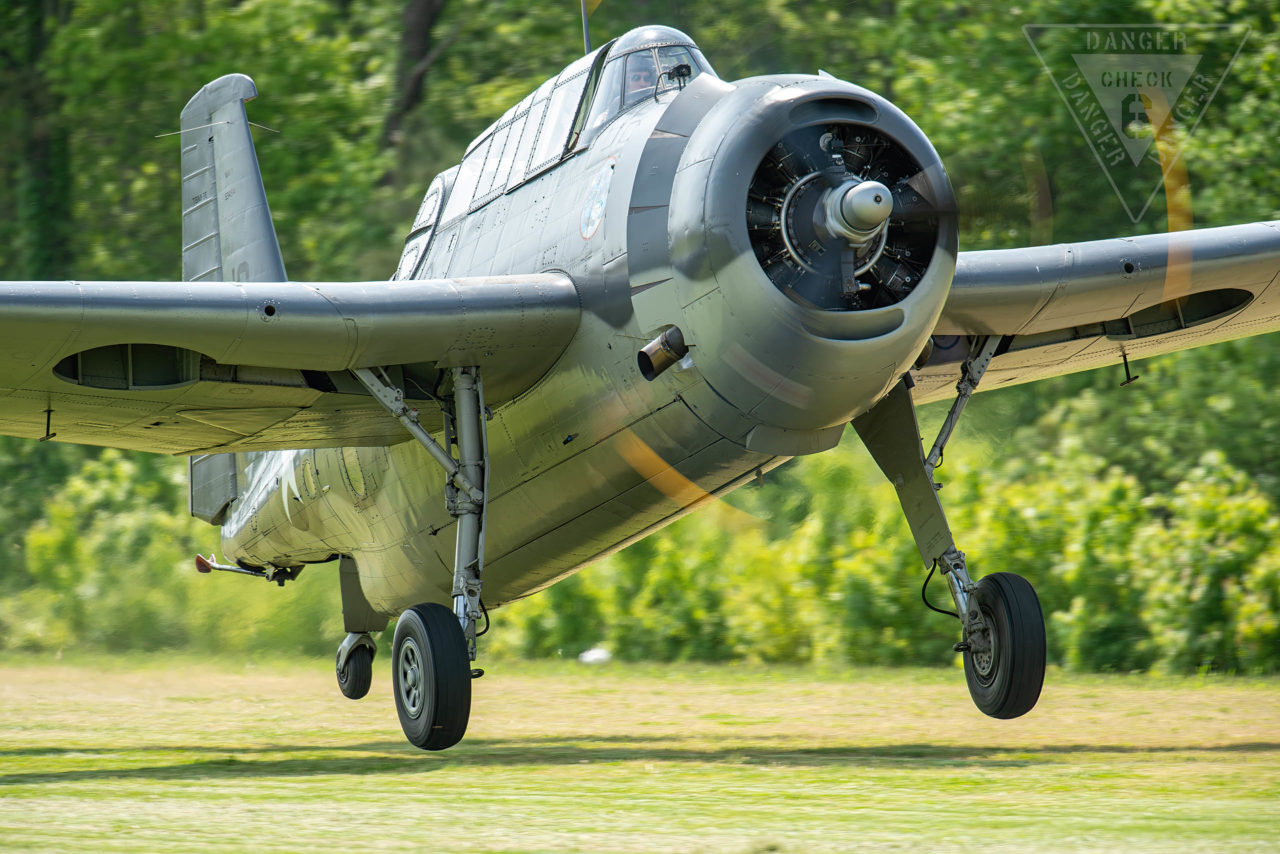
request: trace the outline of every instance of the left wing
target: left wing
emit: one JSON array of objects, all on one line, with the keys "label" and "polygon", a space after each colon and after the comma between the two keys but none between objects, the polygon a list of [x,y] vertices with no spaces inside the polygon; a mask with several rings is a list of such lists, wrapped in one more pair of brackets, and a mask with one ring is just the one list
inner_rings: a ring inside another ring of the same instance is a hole
[{"label": "left wing", "polygon": [[287,281],[244,107],[258,92],[248,76],[230,73],[202,87],[181,112],[183,282],[0,282],[0,434],[179,454],[394,443],[408,439],[403,427],[370,396],[349,370],[384,366],[410,401],[420,401],[423,426],[440,429],[439,408],[430,404],[452,366],[479,365],[487,403],[498,405],[530,387],[547,371],[571,341],[580,320],[579,294],[568,276],[553,274],[400,281],[314,284]]},{"label": "left wing", "polygon": [[1150,356],[1280,329],[1280,221],[1064,245],[960,253],[949,298],[934,332],[934,349],[926,364],[913,373],[915,400],[919,403],[950,397],[974,338],[997,335],[1003,339],[980,387],[986,390],[1119,363],[1124,359]]},{"label": "left wing", "polygon": [[427,405],[451,365],[480,365],[487,401],[497,405],[528,388],[551,367],[577,330],[580,312],[577,290],[567,276],[550,274],[363,283],[233,282],[0,282],[0,434],[172,453],[385,444],[406,440],[402,426],[375,402],[347,371],[362,367],[389,367],[410,398],[422,401],[423,425],[435,430],[436,407]]}]

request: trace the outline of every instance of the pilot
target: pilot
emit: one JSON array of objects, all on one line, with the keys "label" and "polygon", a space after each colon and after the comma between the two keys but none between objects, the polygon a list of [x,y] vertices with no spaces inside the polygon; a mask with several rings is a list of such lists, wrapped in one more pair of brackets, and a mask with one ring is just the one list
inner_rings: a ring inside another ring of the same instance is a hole
[{"label": "pilot", "polygon": [[640,51],[630,55],[627,59],[626,103],[631,104],[653,93],[657,80],[657,71],[652,55],[649,51]]}]

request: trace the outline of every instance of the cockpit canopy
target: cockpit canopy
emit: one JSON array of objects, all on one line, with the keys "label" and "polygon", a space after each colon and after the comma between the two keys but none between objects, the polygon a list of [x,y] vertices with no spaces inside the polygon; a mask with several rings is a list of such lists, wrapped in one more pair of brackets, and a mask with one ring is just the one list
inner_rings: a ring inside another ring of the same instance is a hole
[{"label": "cockpit canopy", "polygon": [[[423,204],[429,215],[420,215],[407,243],[418,245],[422,254],[437,223],[442,225],[479,208],[560,162],[565,156],[585,148],[612,119],[670,89],[679,88],[701,73],[715,75],[707,60],[686,34],[668,27],[652,26],[635,29],[571,63],[558,76],[551,78],[507,112],[469,146],[449,188],[449,180],[441,182],[431,205]],[[416,260],[399,270],[397,277],[411,277]]]},{"label": "cockpit canopy", "polygon": [[632,30],[602,48],[605,55],[598,59],[592,82],[580,112],[585,117],[579,137],[572,141],[576,146],[585,146],[612,118],[628,108],[669,89],[678,87],[701,73],[715,74],[710,65],[689,37],[680,31],[668,27],[652,26]]}]

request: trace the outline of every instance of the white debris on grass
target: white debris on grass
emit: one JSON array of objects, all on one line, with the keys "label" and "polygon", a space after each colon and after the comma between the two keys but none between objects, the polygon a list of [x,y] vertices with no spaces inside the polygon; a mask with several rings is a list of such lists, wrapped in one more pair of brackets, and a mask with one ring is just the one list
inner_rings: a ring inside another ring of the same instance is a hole
[{"label": "white debris on grass", "polygon": [[579,662],[586,664],[600,664],[609,662],[612,657],[611,653],[603,647],[599,646],[595,646],[579,654],[578,658]]}]

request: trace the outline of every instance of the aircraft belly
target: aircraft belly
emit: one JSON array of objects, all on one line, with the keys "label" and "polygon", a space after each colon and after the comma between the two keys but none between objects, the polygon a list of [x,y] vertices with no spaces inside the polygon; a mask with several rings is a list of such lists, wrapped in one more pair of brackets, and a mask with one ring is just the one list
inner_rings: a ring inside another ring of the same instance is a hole
[{"label": "aircraft belly", "polygon": [[[495,606],[531,594],[676,519],[744,481],[758,468],[767,469],[782,461],[747,451],[728,440],[718,439],[705,448],[604,501],[486,565],[486,600]],[[628,439],[622,438],[614,450],[618,452]]]},{"label": "aircraft belly", "polygon": [[[505,491],[496,490],[488,511],[484,599],[491,607],[530,594],[708,500],[711,495],[759,467],[770,468],[782,460],[746,451],[710,430],[681,403],[674,402],[621,429]],[[355,550],[365,596],[376,610],[391,614],[425,601],[448,602],[456,528],[443,509],[438,476],[419,498],[420,516],[404,505],[399,508],[401,536],[388,547],[368,548],[371,543]],[[515,459],[509,447],[490,449],[495,478],[504,460]],[[405,454],[419,455],[415,446],[396,446]],[[402,483],[424,484],[426,479],[403,478]]]},{"label": "aircraft belly", "polygon": [[221,529],[223,549],[228,558],[259,566],[268,564],[287,565],[322,559],[332,553],[320,533],[334,530],[333,512],[327,507],[325,478],[316,467],[316,460],[326,452],[308,450],[237,454],[239,481],[247,485],[246,492],[236,498]]}]

